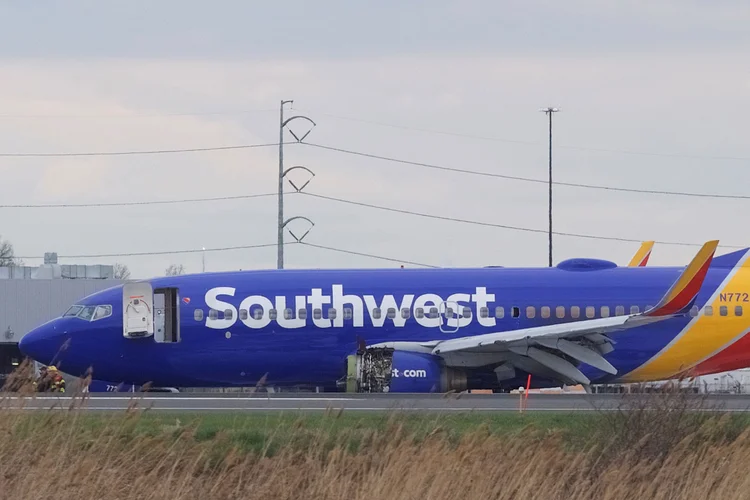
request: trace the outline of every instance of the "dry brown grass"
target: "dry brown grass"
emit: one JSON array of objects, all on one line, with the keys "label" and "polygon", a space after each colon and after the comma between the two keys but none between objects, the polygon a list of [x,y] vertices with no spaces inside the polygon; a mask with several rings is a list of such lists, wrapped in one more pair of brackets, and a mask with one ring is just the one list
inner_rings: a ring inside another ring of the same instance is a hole
[{"label": "dry brown grass", "polygon": [[529,429],[510,435],[499,435],[480,425],[456,438],[436,420],[432,430],[416,440],[397,418],[385,429],[358,432],[356,452],[345,432],[332,441],[321,433],[311,438],[302,421],[293,432],[307,433],[299,445],[282,447],[274,453],[242,451],[223,431],[209,439],[197,439],[195,426],[151,428],[149,433],[138,430],[145,415],[136,409],[117,415],[92,417],[77,411],[32,412],[15,409],[0,410],[0,498],[27,499],[215,499],[420,499],[621,499],[748,498],[750,478],[745,471],[750,459],[750,431],[733,425],[728,415],[694,417],[694,413],[679,411],[680,397],[674,397],[670,409],[632,409],[602,416],[587,432],[591,439],[572,443],[559,433]]}]

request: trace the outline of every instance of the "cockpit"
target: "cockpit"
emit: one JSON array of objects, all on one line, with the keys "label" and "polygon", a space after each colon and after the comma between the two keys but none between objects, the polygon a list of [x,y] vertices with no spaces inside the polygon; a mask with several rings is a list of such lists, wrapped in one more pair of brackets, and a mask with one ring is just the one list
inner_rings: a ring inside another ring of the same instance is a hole
[{"label": "cockpit", "polygon": [[74,317],[91,322],[112,316],[112,305],[72,305],[62,316],[63,318]]}]

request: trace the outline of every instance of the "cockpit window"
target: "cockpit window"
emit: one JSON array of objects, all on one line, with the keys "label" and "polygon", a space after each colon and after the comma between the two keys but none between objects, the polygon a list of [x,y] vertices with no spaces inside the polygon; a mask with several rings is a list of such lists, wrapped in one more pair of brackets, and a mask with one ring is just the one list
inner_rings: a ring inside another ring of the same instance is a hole
[{"label": "cockpit window", "polygon": [[105,318],[111,316],[112,312],[112,305],[101,305],[96,307],[93,317],[92,321],[96,321],[96,320]]},{"label": "cockpit window", "polygon": [[63,315],[63,317],[76,317],[83,307],[83,306],[78,305],[74,305],[68,309]]},{"label": "cockpit window", "polygon": [[74,305],[67,310],[63,315],[63,317],[76,317],[85,321],[93,321],[105,318],[112,315],[112,306],[108,305],[90,306]]},{"label": "cockpit window", "polygon": [[92,319],[96,306],[86,306],[79,312],[78,316],[79,318],[84,320],[89,321]]}]

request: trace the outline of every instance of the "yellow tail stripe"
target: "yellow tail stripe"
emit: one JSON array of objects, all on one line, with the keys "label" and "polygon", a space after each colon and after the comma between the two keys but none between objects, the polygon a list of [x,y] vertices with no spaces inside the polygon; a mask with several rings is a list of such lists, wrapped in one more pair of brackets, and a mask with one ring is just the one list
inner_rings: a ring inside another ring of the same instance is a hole
[{"label": "yellow tail stripe", "polygon": [[627,267],[639,267],[645,258],[649,255],[652,250],[655,241],[647,241],[642,243],[639,249],[633,257]]},{"label": "yellow tail stripe", "polygon": [[676,298],[693,280],[709,259],[713,257],[719,242],[717,239],[706,243],[696,255],[666,296],[662,299],[662,304],[667,304]]}]

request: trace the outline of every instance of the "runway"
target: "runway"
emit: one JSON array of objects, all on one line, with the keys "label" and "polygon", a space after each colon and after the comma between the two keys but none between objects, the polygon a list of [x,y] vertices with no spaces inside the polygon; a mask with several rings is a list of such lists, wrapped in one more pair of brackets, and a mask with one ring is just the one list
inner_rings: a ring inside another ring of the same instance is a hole
[{"label": "runway", "polygon": [[[0,399],[0,409],[22,408],[27,410],[66,409],[73,407],[82,411],[122,411],[133,405],[157,411],[186,412],[304,411],[325,411],[331,409],[362,412],[405,411],[414,412],[495,412],[519,410],[519,396],[510,394],[474,394],[448,395],[424,394],[222,394],[161,394],[157,395],[98,393],[88,395],[83,402],[80,398],[46,395],[30,398],[11,396]],[[650,400],[649,406],[658,407],[657,396],[626,396],[615,394],[530,394],[526,403],[526,411],[549,412],[576,412],[609,411],[631,408]],[[701,411],[718,410],[737,412],[750,412],[750,395],[691,395],[691,408]]]}]

